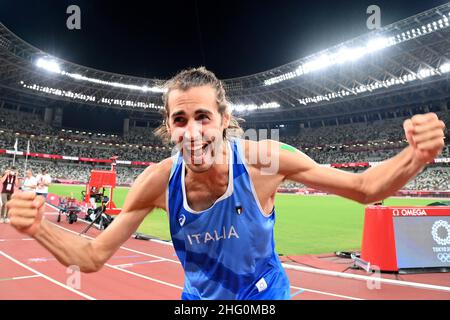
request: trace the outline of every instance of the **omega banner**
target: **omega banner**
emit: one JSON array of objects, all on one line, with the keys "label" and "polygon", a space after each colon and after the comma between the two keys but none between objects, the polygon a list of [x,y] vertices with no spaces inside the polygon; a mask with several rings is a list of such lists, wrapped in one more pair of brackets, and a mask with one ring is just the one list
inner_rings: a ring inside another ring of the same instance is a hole
[{"label": "omega banner", "polygon": [[363,236],[361,258],[374,266],[378,266],[381,271],[406,271],[414,269],[433,268],[450,268],[450,207],[440,206],[418,207],[402,207],[368,206],[365,210],[365,216]]}]

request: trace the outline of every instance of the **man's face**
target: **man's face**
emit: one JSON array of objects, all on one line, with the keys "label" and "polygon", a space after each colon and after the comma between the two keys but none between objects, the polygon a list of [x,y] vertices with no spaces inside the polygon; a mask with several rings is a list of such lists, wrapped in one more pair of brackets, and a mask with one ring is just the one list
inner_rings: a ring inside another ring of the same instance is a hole
[{"label": "man's face", "polygon": [[209,86],[200,86],[184,91],[176,89],[170,92],[168,99],[169,110],[167,121],[167,127],[171,137],[171,141],[177,144],[189,169],[195,172],[203,172],[209,169],[213,164],[223,140],[222,135],[223,131],[229,124],[229,114],[221,115],[218,110],[215,90]]},{"label": "man's face", "polygon": [[26,176],[28,177],[32,177],[32,171],[28,170],[27,169]]}]

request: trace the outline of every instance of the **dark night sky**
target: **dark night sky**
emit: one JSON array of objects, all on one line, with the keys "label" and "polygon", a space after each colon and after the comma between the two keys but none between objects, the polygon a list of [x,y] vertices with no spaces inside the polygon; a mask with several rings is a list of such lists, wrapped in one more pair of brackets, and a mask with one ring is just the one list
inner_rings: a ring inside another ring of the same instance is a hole
[{"label": "dark night sky", "polygon": [[[80,64],[107,71],[147,77],[167,78],[185,67],[204,65],[213,71],[222,79],[246,75],[266,70],[289,62],[367,32],[366,23],[366,8],[373,3],[381,7],[383,26],[447,2],[430,0],[425,1],[409,0],[376,1],[330,1],[316,0],[312,1],[216,0],[155,1],[145,0],[109,1],[99,0],[0,0],[0,21],[19,36],[35,46],[58,57]],[[82,15],[82,31],[71,31],[66,28],[66,8],[72,4],[80,5]]]}]

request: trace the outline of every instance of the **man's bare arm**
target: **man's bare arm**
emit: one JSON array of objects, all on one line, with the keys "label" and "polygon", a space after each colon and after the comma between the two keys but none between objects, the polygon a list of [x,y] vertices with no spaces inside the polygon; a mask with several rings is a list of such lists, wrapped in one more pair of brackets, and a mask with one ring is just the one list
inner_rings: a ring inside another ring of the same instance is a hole
[{"label": "man's bare arm", "polygon": [[[311,159],[299,151],[297,151],[297,163],[296,167],[300,170],[295,173],[287,173],[286,179],[302,183],[310,187],[338,195],[365,204],[371,203],[385,198],[393,194],[402,187],[412,178],[418,174],[423,169],[424,165],[416,160],[413,156],[413,151],[411,147],[407,148],[394,157],[375,167],[373,167],[360,174],[347,172],[333,168],[325,167],[320,166]],[[293,155],[285,156],[291,158]]]},{"label": "man's bare arm", "polygon": [[76,265],[84,272],[91,272],[98,271],[117,250],[134,232],[148,213],[154,209],[154,201],[164,193],[167,183],[172,160],[168,159],[160,163],[146,169],[135,182],[126,198],[122,212],[116,217],[113,223],[94,240],[89,240],[64,230],[42,218],[44,207],[44,199],[36,196],[32,193],[16,193],[8,204],[12,226],[24,233],[34,237],[37,241],[52,253],[65,266]]},{"label": "man's bare arm", "polygon": [[[371,168],[360,174],[349,173],[337,169],[320,166],[300,151],[286,145],[279,144],[280,173],[287,179],[302,183],[308,186],[342,196],[365,204],[384,199],[397,191],[420,172],[428,162],[434,159],[441,151],[444,145],[444,131],[445,125],[439,120],[435,114],[416,115],[412,119],[405,121],[404,127],[408,141],[410,145],[396,156],[385,161],[381,164]],[[273,145],[270,149],[275,153]]]}]

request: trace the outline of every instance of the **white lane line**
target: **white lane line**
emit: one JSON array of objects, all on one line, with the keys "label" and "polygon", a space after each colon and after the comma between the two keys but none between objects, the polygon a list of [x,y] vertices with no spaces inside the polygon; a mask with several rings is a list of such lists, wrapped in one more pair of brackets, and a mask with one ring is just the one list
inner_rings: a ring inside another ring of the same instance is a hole
[{"label": "white lane line", "polygon": [[0,254],[4,256],[6,258],[25,268],[30,271],[39,276],[44,278],[49,281],[74,293],[83,297],[89,300],[96,300],[96,299],[75,289],[60,282],[36,270],[19,261],[8,255],[2,251],[0,251]]},{"label": "white lane line", "polygon": [[113,269],[117,270],[136,276],[150,281],[155,282],[168,286],[178,289],[183,290],[183,287],[170,283],[143,275],[138,273],[133,272],[126,269],[121,269],[120,267],[112,266],[114,265],[104,264],[107,266]]},{"label": "white lane line", "polygon": [[412,287],[422,289],[443,291],[446,292],[450,292],[450,287],[426,284],[421,283],[404,281],[400,280],[386,279],[379,277],[371,276],[357,275],[349,273],[345,273],[333,271],[318,269],[309,267],[299,266],[283,263],[284,268],[298,271],[318,274],[322,275],[338,277],[364,281],[379,282],[393,285],[404,286]]},{"label": "white lane line", "polygon": [[[150,239],[149,241],[164,245],[169,246],[173,246],[172,242],[171,241],[167,241],[156,239]],[[76,220],[86,224],[90,224],[92,222],[84,221],[86,220],[80,218],[80,219]],[[48,203],[46,203],[47,205],[48,206],[56,210],[58,210],[57,208],[52,205]],[[53,215],[54,215],[54,213],[47,212],[44,214]],[[98,230],[99,226],[98,224],[94,224],[94,227],[95,225]]]},{"label": "white lane line", "polygon": [[33,278],[42,277],[39,275],[32,275],[28,276],[24,276],[11,278],[14,280],[19,280]]},{"label": "white lane line", "polygon": [[[284,263],[282,265],[285,269],[289,269],[306,272],[338,277],[355,279],[356,280],[373,281],[378,281],[394,285],[414,287],[423,289],[434,290],[438,290],[443,291],[450,292],[450,287],[433,285],[426,284],[414,282],[410,282],[398,280],[385,279],[359,275],[350,274],[339,272],[317,269],[308,267],[296,266]],[[120,246],[122,249],[133,252],[159,259],[179,264],[181,263],[179,261],[166,258],[159,256],[146,253],[136,250]],[[56,224],[55,225],[72,233],[77,234],[78,233],[66,228],[60,226]],[[85,235],[84,236],[88,238],[93,239],[95,238]]]},{"label": "white lane line", "polygon": [[137,265],[148,264],[160,262],[166,261],[163,259],[158,259],[156,260],[143,261],[132,263],[123,264],[117,265],[113,265],[116,267],[123,268],[127,268],[132,267]]},{"label": "white lane line", "polygon": [[[124,272],[150,281],[155,282],[175,288],[183,290],[183,287],[170,283],[153,278],[135,272],[129,271],[131,270],[121,269],[125,266],[131,266],[134,264],[116,265],[105,264],[107,267]],[[361,300],[363,299],[342,295],[336,294],[320,291],[292,286],[290,287],[297,290],[303,290],[309,292],[338,297],[347,299],[356,300]],[[123,247],[120,248],[142,254],[148,256],[161,258],[156,260],[152,260],[152,262],[158,262],[169,261],[174,262],[179,264],[181,262],[177,261],[168,259],[149,254],[135,250]],[[79,234],[71,230],[55,224],[56,226],[74,234]],[[86,235],[85,235],[86,238],[95,239],[91,237]]]},{"label": "white lane line", "polygon": [[[182,290],[183,290],[183,287],[169,283],[164,281],[158,280],[154,278],[148,277],[139,273],[133,272],[129,270],[123,269],[123,265],[116,265],[104,264],[109,267],[144,279],[162,284]],[[308,289],[291,286],[291,288],[299,290],[302,289],[302,290],[327,295],[334,296],[347,299],[358,300],[362,299],[341,295]],[[153,257],[159,257],[154,255],[153,255],[130,249],[123,247],[119,247],[126,250],[130,250],[134,252],[143,254],[144,255]],[[168,259],[159,256],[160,259],[154,261],[162,262],[163,261],[170,261],[175,262],[179,264],[181,262]],[[79,234],[71,230],[55,224],[56,226],[72,233]],[[94,239],[94,238],[85,235],[87,238]]]},{"label": "white lane line", "polygon": [[39,275],[31,275],[29,276],[23,276],[7,278],[0,278],[0,281],[19,280],[34,278],[37,278],[41,276]]},{"label": "white lane line", "polygon": [[302,290],[308,292],[316,293],[324,295],[332,296],[346,299],[355,300],[365,300],[363,299],[350,296],[336,294],[322,291],[314,290],[301,287],[291,286],[291,288],[298,290]]},{"label": "white lane line", "polygon": [[[179,264],[180,264],[180,262],[176,260],[171,259],[147,253],[136,250],[122,246],[120,248],[124,250],[140,254],[146,256],[153,257],[151,258],[161,259],[165,261],[174,263]],[[74,234],[79,235],[79,233],[61,226],[57,224],[53,224],[58,227]],[[85,235],[82,236],[91,239],[95,239],[95,238]]]},{"label": "white lane line", "polygon": [[150,239],[150,241],[160,244],[168,246],[173,246],[172,242],[168,241],[166,241],[155,239]]},{"label": "white lane line", "polygon": [[[138,277],[146,279],[150,281],[156,282],[162,284],[182,290],[184,288],[177,285],[145,276],[141,274],[137,273],[106,263],[105,262],[105,266],[109,267],[116,270],[134,275]],[[179,263],[181,263],[178,261],[170,260],[163,257],[159,257],[154,255],[148,254],[134,250],[122,247],[120,247],[120,248],[138,253],[142,254],[143,255],[150,256],[156,258],[160,258],[157,260],[161,260],[165,262],[168,261]],[[60,226],[56,224],[55,223],[56,226],[72,233],[74,233],[78,235],[79,234],[71,230]],[[93,239],[92,237],[86,236],[88,238]]]}]

